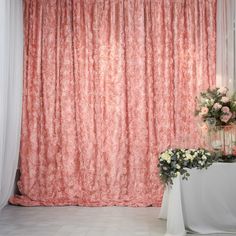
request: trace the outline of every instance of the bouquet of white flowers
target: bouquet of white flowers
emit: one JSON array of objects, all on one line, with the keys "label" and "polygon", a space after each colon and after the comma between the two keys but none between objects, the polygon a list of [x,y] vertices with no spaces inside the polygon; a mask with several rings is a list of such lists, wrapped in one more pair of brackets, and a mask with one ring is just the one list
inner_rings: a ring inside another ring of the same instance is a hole
[{"label": "bouquet of white flowers", "polygon": [[183,180],[184,179],[188,179],[189,175],[187,169],[195,168],[200,169],[206,168],[211,165],[214,161],[214,155],[213,155],[208,151],[204,149],[168,149],[160,154],[159,159],[158,168],[159,166],[160,177],[163,183],[168,184],[173,184],[173,178],[178,177],[176,176],[182,175]]}]

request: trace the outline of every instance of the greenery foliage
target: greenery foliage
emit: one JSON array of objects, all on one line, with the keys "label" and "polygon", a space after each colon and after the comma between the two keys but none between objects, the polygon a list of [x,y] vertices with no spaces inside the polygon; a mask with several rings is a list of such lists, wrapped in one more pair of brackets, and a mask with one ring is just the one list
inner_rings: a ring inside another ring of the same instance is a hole
[{"label": "greenery foliage", "polygon": [[188,169],[196,168],[199,169],[208,168],[214,161],[215,156],[213,155],[208,151],[204,149],[169,149],[161,153],[159,157],[159,161],[158,166],[159,168],[160,178],[164,184],[173,184],[173,179],[181,174],[182,178],[187,180],[190,174],[188,173]]}]

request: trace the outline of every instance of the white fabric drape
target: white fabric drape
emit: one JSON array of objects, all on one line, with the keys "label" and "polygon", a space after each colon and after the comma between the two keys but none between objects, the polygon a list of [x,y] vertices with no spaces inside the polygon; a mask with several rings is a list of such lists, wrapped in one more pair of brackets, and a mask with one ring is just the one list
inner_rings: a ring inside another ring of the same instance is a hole
[{"label": "white fabric drape", "polygon": [[216,74],[216,80],[217,86],[224,86],[228,87],[232,91],[236,91],[236,51],[235,27],[236,0],[218,0],[217,3],[217,53]]},{"label": "white fabric drape", "polygon": [[179,177],[175,178],[171,187],[172,188],[166,188],[163,198],[162,206],[159,217],[163,219],[167,219],[167,230],[165,236],[185,236],[187,231],[194,232],[200,234],[210,234],[217,233],[221,235],[225,233],[236,233],[236,206],[235,204],[236,192],[233,181],[236,177],[236,163],[215,163],[206,170],[193,169],[189,170],[190,176],[188,182]]},{"label": "white fabric drape", "polygon": [[22,0],[1,0],[0,3],[0,210],[7,204],[9,196],[12,194],[15,176],[17,167],[19,152],[20,135],[21,113],[22,80],[23,74],[23,15]]}]

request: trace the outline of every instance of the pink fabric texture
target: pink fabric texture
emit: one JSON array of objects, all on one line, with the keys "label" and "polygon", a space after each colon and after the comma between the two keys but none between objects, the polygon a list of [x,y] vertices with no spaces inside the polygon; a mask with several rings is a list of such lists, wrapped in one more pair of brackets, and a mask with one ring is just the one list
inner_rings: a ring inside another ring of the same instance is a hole
[{"label": "pink fabric texture", "polygon": [[25,0],[24,9],[25,41],[23,115],[20,160],[21,177],[18,185],[22,195],[11,198],[10,203],[28,206],[43,205],[72,205],[95,206],[118,205],[139,206],[160,205],[162,198],[163,188],[158,177],[157,161],[159,152],[169,147],[197,147],[200,142],[194,115],[195,97],[202,90],[215,85],[216,43],[216,0],[57,0]]}]

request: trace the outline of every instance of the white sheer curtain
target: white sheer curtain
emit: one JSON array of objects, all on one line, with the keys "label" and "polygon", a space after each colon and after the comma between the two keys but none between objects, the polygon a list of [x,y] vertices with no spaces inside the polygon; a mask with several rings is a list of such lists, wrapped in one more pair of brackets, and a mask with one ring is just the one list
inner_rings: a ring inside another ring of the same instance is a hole
[{"label": "white sheer curtain", "polygon": [[217,3],[217,54],[216,77],[216,81],[218,86],[226,86],[232,91],[236,91],[236,49],[235,26],[236,0],[218,0]]},{"label": "white sheer curtain", "polygon": [[22,81],[23,73],[23,17],[22,0],[0,0],[0,210],[7,204],[9,196],[12,194],[17,166],[19,153],[20,134],[21,114]]}]

